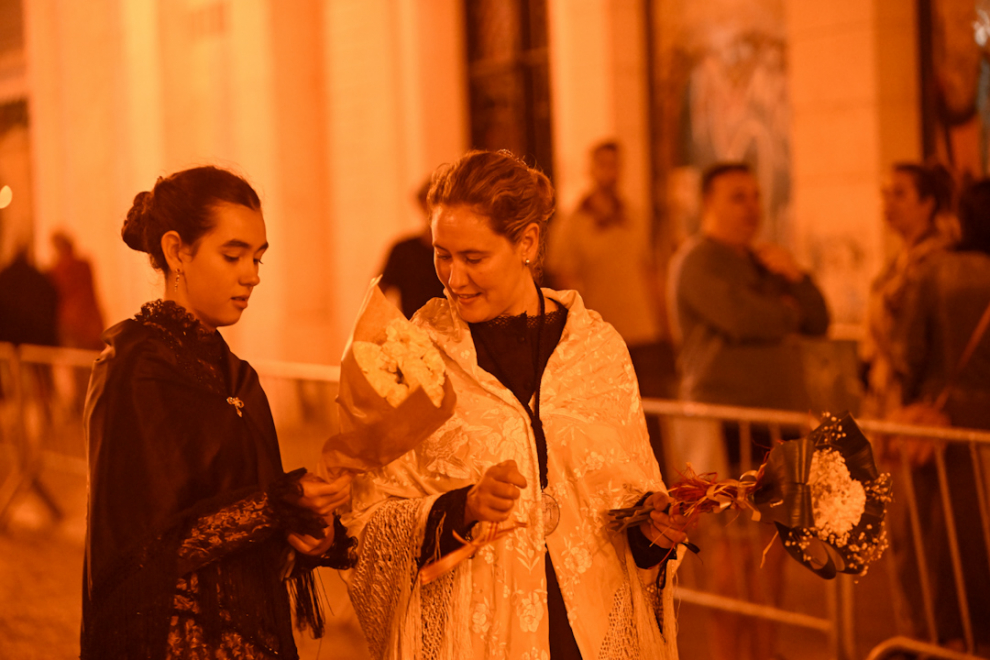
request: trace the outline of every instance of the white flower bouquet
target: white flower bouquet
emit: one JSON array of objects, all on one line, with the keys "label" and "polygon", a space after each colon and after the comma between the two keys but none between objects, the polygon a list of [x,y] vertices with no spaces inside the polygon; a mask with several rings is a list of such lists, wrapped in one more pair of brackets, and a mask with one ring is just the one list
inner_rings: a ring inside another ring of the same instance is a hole
[{"label": "white flower bouquet", "polygon": [[323,468],[331,475],[345,469],[358,472],[380,468],[414,448],[435,431],[453,414],[456,396],[445,371],[443,359],[425,331],[408,321],[396,307],[388,302],[378,287],[378,277],[369,288],[343,356],[337,401],[341,431],[327,440],[323,449]]},{"label": "white flower bouquet", "polygon": [[[738,479],[718,480],[715,473],[695,474],[691,466],[668,490],[674,508],[685,517],[730,509],[751,511],[753,520],[774,524],[789,554],[821,577],[832,578],[839,572],[864,575],[871,563],[880,557],[887,544],[883,521],[886,505],[890,500],[890,475],[877,470],[870,445],[850,416],[836,417],[827,414],[820,425],[805,438],[783,442],[773,448],[759,470],[748,472]],[[610,526],[617,531],[649,519],[649,510],[642,506],[610,511]]]}]

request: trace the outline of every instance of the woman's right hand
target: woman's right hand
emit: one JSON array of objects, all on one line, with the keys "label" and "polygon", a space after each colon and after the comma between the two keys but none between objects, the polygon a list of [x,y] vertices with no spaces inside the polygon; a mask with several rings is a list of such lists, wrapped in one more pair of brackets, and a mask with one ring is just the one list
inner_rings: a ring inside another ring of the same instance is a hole
[{"label": "woman's right hand", "polygon": [[518,469],[514,460],[508,460],[491,467],[485,473],[481,481],[472,487],[468,492],[465,509],[465,525],[470,525],[476,522],[502,522],[507,520],[520,494],[520,489],[527,487],[527,481]]}]

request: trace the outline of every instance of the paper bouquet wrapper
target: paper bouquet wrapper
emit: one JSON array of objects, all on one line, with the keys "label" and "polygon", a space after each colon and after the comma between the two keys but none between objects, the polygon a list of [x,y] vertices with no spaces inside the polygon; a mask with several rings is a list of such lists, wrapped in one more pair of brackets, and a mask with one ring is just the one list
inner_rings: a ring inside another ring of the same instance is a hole
[{"label": "paper bouquet wrapper", "polygon": [[381,468],[411,450],[433,433],[452,416],[456,402],[456,395],[448,375],[444,377],[442,404],[436,407],[422,387],[417,387],[397,406],[391,405],[372,385],[356,360],[353,349],[354,342],[359,341],[381,344],[386,341],[386,327],[398,318],[401,323],[409,323],[398,309],[387,300],[377,285],[380,278],[375,278],[369,287],[341,362],[339,391],[336,399],[341,431],[327,440],[322,451],[323,468],[331,475],[346,470],[361,472]]}]

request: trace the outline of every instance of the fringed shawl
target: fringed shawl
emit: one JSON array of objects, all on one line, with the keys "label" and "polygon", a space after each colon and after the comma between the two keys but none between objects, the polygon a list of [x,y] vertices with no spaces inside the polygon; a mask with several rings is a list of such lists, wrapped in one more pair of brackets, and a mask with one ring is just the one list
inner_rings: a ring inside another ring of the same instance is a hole
[{"label": "fringed shawl", "polygon": [[[624,344],[613,328],[585,308],[576,292],[544,292],[569,310],[563,335],[548,363],[542,380],[541,415],[547,435],[549,492],[561,505],[561,522],[553,534],[545,538],[535,443],[527,414],[512,393],[479,366],[468,325],[453,313],[447,300],[433,300],[412,319],[428,331],[440,349],[459,398],[453,418],[417,448],[381,470],[358,477],[353,484],[353,510],[344,520],[359,539],[359,562],[349,579],[350,594],[374,657],[401,659],[507,658],[515,660],[548,660],[549,652],[544,552],[550,551],[575,637],[585,660],[677,658],[672,591],[677,561],[668,562],[667,588],[656,594],[657,570],[637,569],[624,533],[611,533],[605,524],[608,509],[634,504],[645,492],[665,490],[649,443],[635,376]],[[438,581],[421,588],[416,579],[416,565],[428,513],[439,494],[477,482],[489,466],[513,458],[528,482],[515,511],[528,525],[489,546]]]}]

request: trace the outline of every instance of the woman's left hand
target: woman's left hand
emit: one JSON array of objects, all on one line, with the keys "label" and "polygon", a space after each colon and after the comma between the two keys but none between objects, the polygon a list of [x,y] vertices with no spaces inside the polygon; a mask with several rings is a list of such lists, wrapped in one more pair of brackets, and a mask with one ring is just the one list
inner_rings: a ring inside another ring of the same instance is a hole
[{"label": "woman's left hand", "polygon": [[350,488],[353,474],[349,472],[345,472],[332,481],[328,482],[318,476],[308,472],[300,479],[299,483],[303,490],[303,495],[296,501],[297,505],[305,508],[325,518],[332,515],[333,511],[348,501],[351,494]]},{"label": "woman's left hand", "polygon": [[290,532],[287,538],[290,545],[297,551],[303,554],[314,556],[320,556],[327,552],[333,544],[335,534],[334,529],[333,518],[332,516],[327,520],[328,526],[325,530],[325,536],[321,539],[315,538],[309,535]]},{"label": "woman's left hand", "polygon": [[687,537],[686,530],[694,525],[692,520],[676,513],[670,514],[666,512],[670,503],[670,498],[666,493],[657,492],[648,497],[644,504],[653,508],[650,514],[650,519],[640,524],[640,530],[653,544],[663,548],[670,548],[685,541]]}]

